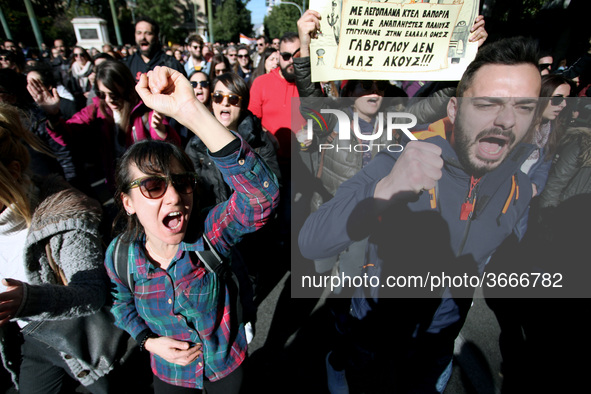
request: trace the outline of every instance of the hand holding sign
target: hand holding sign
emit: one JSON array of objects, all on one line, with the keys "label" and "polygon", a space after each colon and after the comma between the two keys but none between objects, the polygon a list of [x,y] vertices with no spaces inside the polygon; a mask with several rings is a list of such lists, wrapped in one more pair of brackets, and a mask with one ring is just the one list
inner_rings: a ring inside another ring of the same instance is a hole
[{"label": "hand holding sign", "polygon": [[469,39],[470,42],[478,42],[478,47],[482,46],[482,45],[488,37],[488,33],[485,29],[485,21],[483,16],[479,15],[475,20],[473,25],[470,31],[471,35]]},{"label": "hand holding sign", "polygon": [[321,15],[319,12],[309,9],[308,9],[297,22],[298,32],[300,40],[301,45],[300,50],[300,57],[306,57],[310,55],[310,49],[309,51],[310,43],[312,38],[316,38],[320,30],[320,23]]},{"label": "hand holding sign", "polygon": [[410,141],[405,147],[403,152],[398,159],[389,174],[377,183],[374,193],[375,198],[389,201],[395,198],[396,200],[408,198],[419,193],[424,190],[428,190],[435,187],[436,183],[442,176],[442,168],[444,163],[441,157],[441,148],[431,143],[422,141]]}]

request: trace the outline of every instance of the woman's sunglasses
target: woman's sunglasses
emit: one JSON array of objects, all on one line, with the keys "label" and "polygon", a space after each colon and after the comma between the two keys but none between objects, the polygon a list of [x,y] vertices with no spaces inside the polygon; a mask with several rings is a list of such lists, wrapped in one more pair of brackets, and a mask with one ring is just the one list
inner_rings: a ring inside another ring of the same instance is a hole
[{"label": "woman's sunglasses", "polygon": [[224,94],[220,92],[216,92],[212,93],[212,98],[213,102],[217,104],[221,104],[222,103],[224,98],[228,98],[228,103],[233,106],[239,106],[239,105],[241,101],[242,97],[235,94],[229,93],[231,94]]},{"label": "woman's sunglasses", "polygon": [[161,197],[166,193],[169,183],[171,183],[177,191],[182,194],[191,194],[195,190],[197,183],[197,177],[195,173],[189,172],[181,174],[173,174],[170,176],[147,176],[136,179],[129,184],[129,189],[139,187],[141,194],[148,199],[157,199]]},{"label": "woman's sunglasses", "polygon": [[551,96],[550,102],[552,106],[557,106],[561,105],[566,98],[563,96],[553,96],[552,98]]},{"label": "woman's sunglasses", "polygon": [[377,81],[367,80],[366,80],[359,81],[360,84],[363,89],[364,90],[368,91],[373,89],[375,82],[378,91],[380,91],[384,92],[388,86],[389,83],[386,81],[381,81],[383,80]]},{"label": "woman's sunglasses", "polygon": [[208,88],[209,86],[209,81],[203,80],[205,81],[190,81],[190,83],[193,89],[197,88],[197,86],[201,86],[201,88]]},{"label": "woman's sunglasses", "polygon": [[108,95],[110,97],[112,101],[119,101],[121,98],[121,96],[116,93],[111,92],[107,93],[102,91],[97,91],[96,93],[98,97],[102,100],[105,100]]}]

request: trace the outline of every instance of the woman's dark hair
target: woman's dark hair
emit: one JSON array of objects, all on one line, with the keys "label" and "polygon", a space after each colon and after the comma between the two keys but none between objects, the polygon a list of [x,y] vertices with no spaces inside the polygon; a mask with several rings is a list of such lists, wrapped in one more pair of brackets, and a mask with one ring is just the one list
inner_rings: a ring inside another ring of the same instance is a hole
[{"label": "woman's dark hair", "polygon": [[[544,122],[542,115],[547,107],[555,90],[561,85],[566,84],[571,87],[571,92],[574,90],[571,81],[560,75],[554,74],[543,75],[540,93],[540,100],[537,109],[538,113],[537,115],[543,124]],[[561,112],[557,118],[551,121],[551,129],[546,146],[547,152],[546,150],[545,160],[550,160],[554,155],[561,139],[566,129],[566,127],[570,114],[566,106]]]},{"label": "woman's dark hair", "polygon": [[49,89],[57,86],[54,77],[52,67],[47,63],[39,63],[34,66],[27,66],[25,70],[26,74],[33,72],[37,72],[39,75],[42,83]]},{"label": "woman's dark hair", "polygon": [[234,73],[228,72],[221,75],[214,79],[211,91],[213,93],[218,82],[221,82],[229,91],[242,97],[240,107],[241,111],[240,118],[241,121],[246,114],[249,103],[249,89],[246,83],[241,77]]},{"label": "woman's dark hair", "polygon": [[95,60],[103,59],[112,61],[116,61],[118,59],[116,59],[111,55],[109,53],[101,52],[94,56],[92,60],[93,64],[97,61]]},{"label": "woman's dark hair", "polygon": [[[122,127],[126,133],[131,111],[135,105],[139,102],[139,97],[135,89],[136,82],[130,70],[122,62],[108,60],[99,64],[96,68],[96,77],[95,92],[100,98],[100,93],[98,87],[99,80],[104,86],[123,100],[121,111]],[[101,103],[99,108],[104,115],[107,116],[106,103],[102,98]]]},{"label": "woman's dark hair", "polygon": [[76,58],[74,54],[74,50],[76,49],[80,49],[83,57],[89,62],[92,62],[91,56],[89,54],[86,50],[86,49],[80,46],[75,46],[72,50],[71,54],[70,65],[72,65],[76,60]]},{"label": "woman's dark hair", "polygon": [[216,78],[216,75],[215,66],[221,63],[225,63],[226,71],[224,72],[229,72],[233,70],[228,60],[224,55],[220,54],[217,54],[212,57],[210,65],[209,80],[212,80]]},{"label": "woman's dark hair", "polygon": [[10,94],[14,97],[14,102],[10,103],[22,109],[28,108],[31,106],[35,106],[35,102],[27,90],[27,83],[26,76],[12,69],[6,68],[4,69],[0,69],[0,90]]},{"label": "woman's dark hair", "polygon": [[252,86],[253,81],[258,77],[262,75],[266,74],[265,63],[269,56],[270,56],[274,53],[279,51],[273,47],[269,47],[264,50],[263,54],[262,54],[257,67],[253,73],[248,83]]},{"label": "woman's dark hair", "polygon": [[[206,79],[209,83],[211,80],[210,78],[205,72],[201,71],[195,71],[190,75],[189,79],[190,81],[192,77],[197,74],[202,74]],[[211,92],[213,92],[213,88],[210,84],[209,88],[210,94],[209,94],[205,103],[206,107],[208,107],[211,111]]]},{"label": "woman's dark hair", "polygon": [[[246,50],[248,57],[247,55],[248,62],[247,66],[249,69],[252,68],[252,60],[250,57],[250,51],[248,47],[246,45],[242,44],[238,46],[237,47],[237,55],[238,57],[238,52],[240,52],[240,50]],[[239,61],[237,60],[238,58],[236,59],[236,63],[234,65],[234,71],[237,72],[239,71],[237,70],[241,67]]]},{"label": "woman's dark hair", "polygon": [[125,221],[124,240],[131,242],[136,241],[144,233],[144,229],[142,225],[135,214],[128,216],[122,202],[122,194],[128,194],[130,190],[129,185],[134,179],[131,178],[131,169],[132,165],[136,167],[142,172],[148,175],[158,175],[171,176],[171,168],[175,160],[178,162],[185,172],[195,172],[194,166],[192,161],[182,149],[170,143],[156,140],[143,140],[132,145],[128,149],[118,161],[115,174],[116,184],[115,202],[119,212],[118,212],[113,225],[114,231],[119,222]]}]

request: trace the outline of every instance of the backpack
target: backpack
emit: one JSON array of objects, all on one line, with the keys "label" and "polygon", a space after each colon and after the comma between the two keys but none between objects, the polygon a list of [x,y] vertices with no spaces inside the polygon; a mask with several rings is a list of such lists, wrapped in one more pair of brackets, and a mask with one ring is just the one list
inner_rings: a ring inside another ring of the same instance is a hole
[{"label": "backpack", "polygon": [[[240,283],[238,278],[230,266],[230,261],[217,253],[211,244],[208,238],[203,234],[204,251],[200,251],[190,252],[196,254],[199,259],[203,264],[208,272],[215,273],[228,287],[230,294],[230,299],[236,301],[231,309],[236,313],[237,318],[236,322],[245,323],[242,302],[240,294]],[[128,258],[128,251],[130,244],[119,237],[116,242],[114,250],[114,268],[117,275],[133,294],[135,285],[133,274],[129,271]]]}]

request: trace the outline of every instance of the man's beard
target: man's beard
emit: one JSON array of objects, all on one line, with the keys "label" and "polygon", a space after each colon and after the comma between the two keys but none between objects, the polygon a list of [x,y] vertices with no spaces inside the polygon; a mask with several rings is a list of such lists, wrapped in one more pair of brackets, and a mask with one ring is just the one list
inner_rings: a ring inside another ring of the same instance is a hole
[{"label": "man's beard", "polygon": [[280,66],[281,72],[284,78],[289,82],[295,82],[296,79],[295,72],[289,72],[286,70],[290,67],[293,67],[293,65],[290,65],[285,68],[284,68]]},{"label": "man's beard", "polygon": [[151,59],[156,52],[157,52],[159,44],[158,42],[153,42],[155,43],[150,44],[147,51],[142,50],[140,45],[138,45],[138,48],[142,56],[146,57],[150,59]]},{"label": "man's beard", "polygon": [[[458,118],[454,128],[455,150],[459,160],[466,173],[477,177],[481,177],[486,173],[494,170],[505,160],[515,145],[516,135],[511,131],[504,131],[499,128],[490,128],[482,131],[472,140],[466,131],[464,130],[460,115],[458,114]],[[488,136],[492,137],[497,136],[503,136],[509,138],[508,146],[504,156],[497,160],[493,160],[477,157],[477,149],[474,154],[476,157],[471,157],[474,146],[477,146],[478,142]],[[472,159],[479,160],[476,162]]]}]

